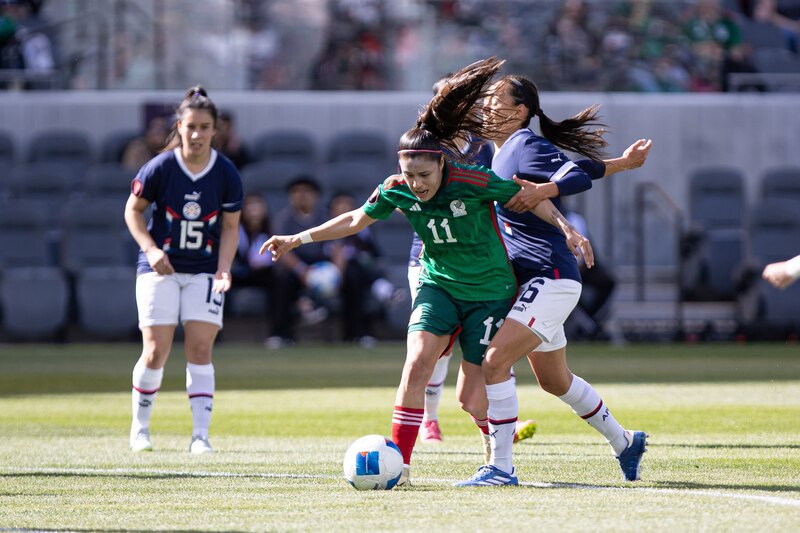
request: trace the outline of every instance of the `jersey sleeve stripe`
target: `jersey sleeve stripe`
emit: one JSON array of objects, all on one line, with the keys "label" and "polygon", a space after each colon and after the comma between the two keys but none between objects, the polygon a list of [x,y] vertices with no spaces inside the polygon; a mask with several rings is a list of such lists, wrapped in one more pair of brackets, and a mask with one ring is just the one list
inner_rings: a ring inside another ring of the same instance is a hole
[{"label": "jersey sleeve stripe", "polygon": [[466,183],[480,187],[485,188],[487,187],[487,183],[482,182],[473,180],[474,179],[469,179],[458,177],[453,176],[450,181],[457,182],[461,182]]},{"label": "jersey sleeve stripe", "polygon": [[469,177],[480,180],[489,181],[489,175],[483,172],[478,171],[474,171],[463,169],[454,169],[453,175],[456,176]]},{"label": "jersey sleeve stripe", "polygon": [[574,162],[570,161],[561,166],[551,177],[550,181],[558,182],[562,178],[571,170],[577,166]]}]

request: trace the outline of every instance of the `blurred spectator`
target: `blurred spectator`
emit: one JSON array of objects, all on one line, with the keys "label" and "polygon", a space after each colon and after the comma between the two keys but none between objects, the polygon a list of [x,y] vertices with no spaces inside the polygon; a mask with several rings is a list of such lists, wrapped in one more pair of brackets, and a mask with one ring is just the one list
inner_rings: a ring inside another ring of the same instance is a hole
[{"label": "blurred spectator", "polygon": [[[328,251],[334,263],[342,273],[341,300],[343,335],[345,341],[354,342],[365,347],[371,347],[375,342],[373,328],[374,319],[382,312],[384,305],[389,304],[401,293],[383,276],[379,263],[380,253],[370,227],[366,228],[357,234],[328,243]],[[334,195],[330,202],[329,216],[332,218],[357,208],[354,197],[346,192],[339,192]]]},{"label": "blurred spectator", "polygon": [[[582,280],[583,288],[576,310],[570,318],[572,337],[593,340],[607,340],[607,335],[603,329],[604,320],[609,314],[608,303],[616,285],[614,277],[602,264],[598,259],[597,249],[595,245],[595,262],[593,267],[588,269],[582,259],[578,258],[579,269]],[[590,238],[587,224],[585,218],[579,213],[568,208],[562,203],[561,211],[573,226],[583,235]]]},{"label": "blurred spectator", "polygon": [[223,111],[219,113],[216,131],[213,144],[214,148],[227,157],[233,162],[236,167],[240,169],[249,162],[249,158],[246,149],[234,127],[234,120],[231,114]]},{"label": "blurred spectator", "polygon": [[787,48],[796,53],[798,52],[798,39],[800,35],[800,2],[796,2],[792,5],[783,4],[780,7],[777,0],[754,0],[753,13],[753,18],[758,21],[763,22],[770,23],[780,28],[785,32],[787,39]]},{"label": "blurred spectator", "polygon": [[583,0],[564,0],[559,14],[553,24],[547,40],[548,56],[551,62],[550,70],[564,89],[568,89],[580,86],[589,89],[599,88],[597,84],[601,74],[601,62],[598,53],[598,36],[593,34],[590,23],[589,8]]},{"label": "blurred spectator", "polygon": [[693,62],[691,70],[693,77],[692,90],[700,92],[726,90],[728,74],[735,72],[756,72],[750,61],[750,48],[743,43],[740,28],[732,16],[720,6],[720,0],[698,0],[696,5],[690,7],[685,14],[684,31],[690,42],[693,55]]},{"label": "blurred spectator", "polygon": [[[309,305],[308,299],[300,299],[306,286],[306,276],[311,265],[332,259],[325,250],[324,243],[313,242],[304,245],[283,256],[274,266],[273,277],[274,286],[270,299],[271,333],[265,344],[270,349],[291,346],[295,340],[294,327],[298,319],[304,315],[307,322],[314,322],[328,315],[319,308],[314,308]],[[318,182],[311,176],[300,176],[291,182],[287,188],[289,205],[277,214],[273,221],[273,234],[296,234],[327,221],[328,217],[320,203],[321,188]]]},{"label": "blurred spectator", "polygon": [[128,168],[136,170],[140,168],[148,161],[162,150],[165,145],[170,125],[166,117],[160,116],[151,118],[145,131],[142,137],[135,138],[128,143],[123,150],[121,158],[121,163]]},{"label": "blurred spectator", "polygon": [[36,76],[27,76],[22,88],[53,89],[56,63],[52,39],[45,30],[46,23],[38,15],[42,3],[31,0],[0,0],[0,69],[22,69],[28,74],[45,76],[43,81],[36,81]]},{"label": "blurred spectator", "polygon": [[242,287],[255,287],[263,289],[264,294],[265,308],[268,308],[269,295],[272,284],[273,263],[269,254],[259,255],[260,246],[270,237],[270,217],[268,204],[265,198],[259,193],[250,193],[244,196],[241,216],[237,254],[232,268],[233,288],[232,298],[236,299],[236,289]]}]

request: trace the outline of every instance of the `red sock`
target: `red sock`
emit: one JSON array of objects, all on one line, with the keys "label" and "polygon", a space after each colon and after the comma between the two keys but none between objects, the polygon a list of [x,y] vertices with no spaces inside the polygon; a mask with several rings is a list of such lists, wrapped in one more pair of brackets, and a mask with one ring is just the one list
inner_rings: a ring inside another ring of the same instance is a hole
[{"label": "red sock", "polygon": [[476,419],[475,417],[471,417],[473,421],[481,432],[485,435],[488,435],[489,433],[488,418],[482,419]]},{"label": "red sock", "polygon": [[418,435],[424,412],[424,409],[411,408],[400,406],[395,406],[392,419],[392,440],[398,447],[402,454],[404,464],[410,464],[411,455]]}]

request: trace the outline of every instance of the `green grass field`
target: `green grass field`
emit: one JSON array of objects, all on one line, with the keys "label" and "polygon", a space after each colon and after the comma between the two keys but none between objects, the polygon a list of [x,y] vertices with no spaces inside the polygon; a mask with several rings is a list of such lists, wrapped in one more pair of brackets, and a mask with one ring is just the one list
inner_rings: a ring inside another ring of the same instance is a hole
[{"label": "green grass field", "polygon": [[539,390],[529,369],[517,364],[521,417],[537,419],[540,432],[514,448],[521,487],[457,489],[451,483],[469,476],[481,462],[481,446],[476,430],[456,405],[452,370],[440,411],[445,442],[439,445],[419,444],[415,450],[411,488],[382,492],[356,492],[341,477],[341,458],[350,441],[367,433],[389,434],[392,403],[404,353],[401,343],[368,350],[339,346],[303,345],[291,350],[269,352],[259,347],[222,344],[216,349],[217,389],[211,441],[218,453],[194,457],[187,452],[191,425],[180,353],[174,353],[154,409],[152,429],[156,452],[132,455],[127,448],[130,407],[130,372],[140,349],[138,345],[6,345],[0,348],[0,529],[99,531],[145,530],[262,531],[420,531],[612,531],[800,531],[800,347],[793,345],[634,345],[623,347],[570,345],[571,368],[596,386],[618,419],[629,428],[646,430],[651,436],[639,483],[624,483],[605,441],[559,401]]}]

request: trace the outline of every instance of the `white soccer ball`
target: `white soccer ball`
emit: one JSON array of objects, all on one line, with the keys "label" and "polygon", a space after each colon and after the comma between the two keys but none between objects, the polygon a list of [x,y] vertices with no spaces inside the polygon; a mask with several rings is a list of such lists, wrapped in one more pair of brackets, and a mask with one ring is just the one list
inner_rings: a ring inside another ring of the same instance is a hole
[{"label": "white soccer ball", "polygon": [[402,472],[403,460],[401,452],[395,443],[380,435],[368,435],[358,439],[350,445],[345,455],[343,465],[344,475],[348,482],[357,490],[390,490],[397,484]]},{"label": "white soccer ball", "polygon": [[331,298],[337,295],[341,281],[341,274],[338,268],[332,262],[326,261],[320,261],[309,266],[306,275],[306,284],[310,291],[316,296],[324,298]]}]

